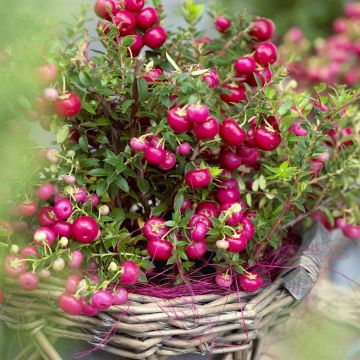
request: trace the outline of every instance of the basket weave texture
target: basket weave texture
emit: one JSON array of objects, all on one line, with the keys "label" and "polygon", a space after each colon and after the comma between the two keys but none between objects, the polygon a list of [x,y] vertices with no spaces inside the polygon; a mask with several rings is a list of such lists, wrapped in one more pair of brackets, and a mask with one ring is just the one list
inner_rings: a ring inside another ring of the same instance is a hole
[{"label": "basket weave texture", "polygon": [[[30,333],[37,349],[45,359],[61,359],[53,344],[60,338],[83,340],[103,350],[125,358],[154,360],[187,353],[216,354],[225,354],[226,359],[241,360],[259,359],[261,349],[259,345],[272,326],[284,319],[291,308],[302,300],[313,286],[319,274],[320,263],[318,255],[314,255],[312,247],[328,242],[329,236],[322,226],[317,225],[304,236],[304,246],[285,272],[280,275],[273,283],[256,294],[237,292],[225,296],[213,295],[188,296],[169,300],[135,294],[130,294],[128,303],[121,306],[113,307],[93,318],[82,316],[69,316],[58,310],[54,304],[63,291],[63,287],[53,284],[40,284],[38,289],[30,293],[11,286],[11,280],[7,281],[11,297],[0,309],[0,320],[4,321],[8,327]],[[28,359],[34,348],[30,344],[19,355],[18,359]]]}]

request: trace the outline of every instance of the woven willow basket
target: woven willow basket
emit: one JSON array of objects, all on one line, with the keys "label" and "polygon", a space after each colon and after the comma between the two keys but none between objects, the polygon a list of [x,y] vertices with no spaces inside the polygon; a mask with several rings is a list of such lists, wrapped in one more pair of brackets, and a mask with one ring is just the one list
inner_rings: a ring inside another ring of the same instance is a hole
[{"label": "woven willow basket", "polygon": [[299,253],[284,272],[269,286],[254,294],[235,292],[226,296],[212,295],[191,296],[167,300],[130,293],[129,302],[125,305],[113,307],[93,318],[82,316],[75,317],[69,316],[58,310],[55,304],[64,287],[54,283],[41,284],[38,289],[30,293],[17,289],[12,281],[7,281],[7,292],[11,295],[6,303],[0,309],[0,320],[4,321],[8,327],[29,333],[34,343],[23,349],[16,359],[34,359],[34,345],[42,358],[54,360],[62,358],[55,349],[57,339],[63,338],[83,340],[103,350],[125,358],[154,360],[187,353],[216,354],[223,354],[226,359],[242,360],[259,359],[261,352],[261,339],[266,336],[270,328],[285,318],[291,308],[302,300],[312,288],[319,274],[319,269],[329,237],[323,227],[317,224],[304,235],[303,245]]}]

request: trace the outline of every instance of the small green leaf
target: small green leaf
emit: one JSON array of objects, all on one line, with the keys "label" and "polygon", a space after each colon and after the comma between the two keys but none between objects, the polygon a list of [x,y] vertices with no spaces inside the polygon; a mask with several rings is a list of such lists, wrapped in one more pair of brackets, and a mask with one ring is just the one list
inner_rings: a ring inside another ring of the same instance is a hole
[{"label": "small green leaf", "polygon": [[287,101],[279,107],[279,108],[278,112],[281,116],[286,114],[291,108],[293,105],[293,101],[291,100],[289,100]]},{"label": "small green leaf", "polygon": [[149,191],[150,187],[150,185],[148,181],[144,179],[141,179],[137,181],[137,184],[140,190],[143,194],[145,194]]},{"label": "small green leaf", "polygon": [[102,196],[107,190],[108,189],[108,185],[105,179],[102,179],[97,182],[96,190],[96,194],[97,192],[98,196]]},{"label": "small green leaf", "polygon": [[79,139],[79,145],[82,151],[87,152],[89,151],[87,136],[86,135],[82,135]]},{"label": "small green leaf", "polygon": [[58,144],[62,144],[68,137],[69,133],[69,125],[62,125],[58,130],[56,136],[57,142]]},{"label": "small green leaf", "polygon": [[118,188],[127,193],[129,193],[129,186],[125,178],[121,176],[117,176],[114,181]]},{"label": "small green leaf", "polygon": [[92,105],[88,103],[84,102],[82,105],[82,108],[86,110],[88,112],[94,115],[96,114],[96,112]]},{"label": "small green leaf", "polygon": [[176,63],[166,51],[166,57],[167,59],[176,71],[181,73],[181,69],[179,67]]},{"label": "small green leaf", "polygon": [[123,47],[128,48],[132,45],[133,45],[135,41],[135,37],[131,35],[127,35],[129,36],[126,36],[122,38],[121,39],[121,44]]},{"label": "small green leaf", "polygon": [[179,192],[176,196],[174,200],[174,211],[176,211],[180,210],[182,206],[184,201],[184,197],[183,193]]},{"label": "small green leaf", "polygon": [[101,168],[97,168],[92,170],[87,173],[92,176],[98,177],[107,176],[109,175],[109,172],[105,169]]}]

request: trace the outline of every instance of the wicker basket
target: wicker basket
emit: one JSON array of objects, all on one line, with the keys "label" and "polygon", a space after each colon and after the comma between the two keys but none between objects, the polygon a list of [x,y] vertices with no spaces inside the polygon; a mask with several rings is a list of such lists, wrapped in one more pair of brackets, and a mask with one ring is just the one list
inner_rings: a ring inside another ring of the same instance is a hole
[{"label": "wicker basket", "polygon": [[269,287],[262,289],[258,294],[233,293],[226,296],[212,295],[204,295],[192,297],[185,297],[168,300],[134,294],[130,294],[130,300],[126,305],[114,307],[94,318],[82,316],[73,317],[56,310],[54,303],[62,292],[64,288],[53,284],[43,284],[35,291],[28,293],[11,286],[11,281],[7,282],[9,287],[7,291],[11,294],[9,300],[0,309],[0,319],[6,323],[8,327],[30,333],[34,341],[33,345],[28,345],[16,359],[30,359],[29,355],[34,353],[34,345],[45,359],[62,359],[53,346],[58,338],[65,338],[83,340],[104,350],[122,357],[134,359],[161,359],[171,356],[188,353],[215,354],[224,354],[226,359],[242,360],[259,359],[261,351],[261,341],[271,327],[285,318],[292,306],[300,302],[312,288],[319,274],[319,269],[326,252],[329,236],[325,229],[318,224],[303,236],[303,245],[299,254],[282,274]]}]

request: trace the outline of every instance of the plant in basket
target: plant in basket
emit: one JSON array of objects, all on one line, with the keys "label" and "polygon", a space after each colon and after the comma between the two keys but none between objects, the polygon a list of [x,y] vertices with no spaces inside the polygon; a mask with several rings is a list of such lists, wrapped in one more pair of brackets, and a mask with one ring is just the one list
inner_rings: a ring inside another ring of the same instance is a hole
[{"label": "plant in basket", "polygon": [[[128,311],[140,299],[181,299],[185,296],[212,300],[223,299],[230,293],[237,294],[229,308],[238,310],[242,299],[250,299],[264,287],[269,286],[300,244],[299,239],[286,233],[296,224],[310,216],[334,226],[337,212],[344,213],[353,238],[359,232],[358,183],[359,156],[358,91],[320,85],[312,92],[297,92],[292,89],[284,68],[277,66],[277,47],[272,41],[276,27],[271,20],[241,14],[229,17],[213,13],[214,26],[219,35],[212,39],[196,29],[204,8],[190,0],[184,1],[182,13],[189,27],[173,31],[164,27],[162,7],[158,0],[154,0],[152,6],[141,1],[97,0],[94,11],[100,18],[97,39],[89,39],[82,22],[68,30],[56,52],[48,55],[55,61],[39,65],[35,72],[40,96],[33,100],[33,112],[42,119],[42,126],[54,134],[54,148],[37,150],[43,160],[35,170],[31,185],[15,188],[13,211],[4,218],[1,245],[3,279],[0,301],[8,301],[10,310],[12,297],[38,298],[47,294],[50,300],[47,304],[57,315],[59,307],[68,321],[79,315],[102,318],[107,311]],[[242,345],[246,339],[229,341]],[[92,49],[93,42],[102,48]]]}]

